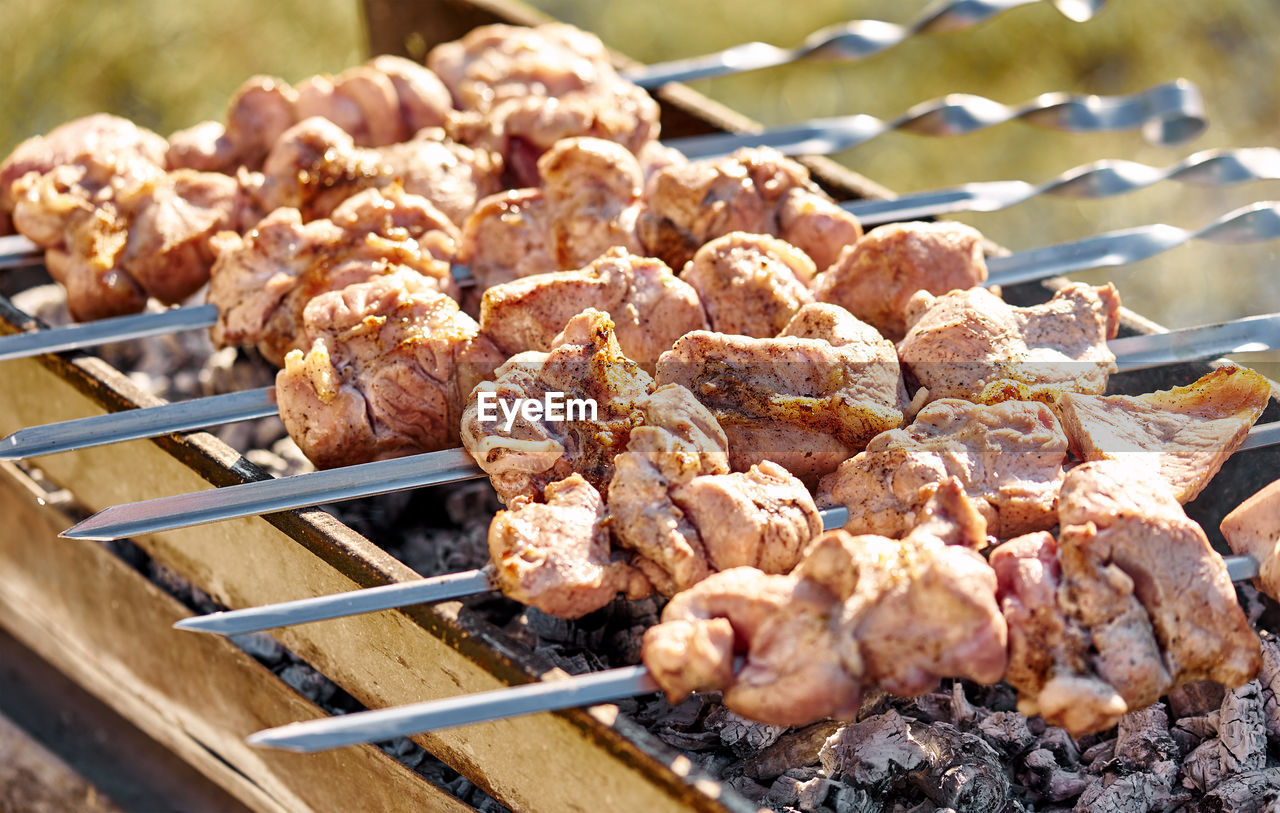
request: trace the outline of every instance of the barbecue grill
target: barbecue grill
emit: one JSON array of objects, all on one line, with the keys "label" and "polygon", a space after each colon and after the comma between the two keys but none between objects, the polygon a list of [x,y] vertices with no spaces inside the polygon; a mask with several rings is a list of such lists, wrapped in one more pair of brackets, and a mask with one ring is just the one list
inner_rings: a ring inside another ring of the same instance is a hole
[{"label": "barbecue grill", "polygon": [[[56,535],[86,514],[119,503],[260,479],[267,474],[210,435],[197,433],[61,454],[35,460],[37,471],[0,462],[0,625],[253,808],[265,810],[469,809],[374,746],[304,757],[249,748],[243,737],[260,729],[324,714],[230,642],[173,631],[170,624],[191,611],[153,585],[112,547],[58,540]],[[609,706],[493,722],[416,738],[423,746],[508,807],[521,810],[753,810],[755,806],[630,720]],[[552,675],[554,668],[465,604],[453,602],[279,630],[274,637],[365,706],[380,707],[478,691]],[[304,510],[148,535],[133,540],[150,557],[227,607],[240,607],[417,578],[417,574],[325,511]],[[157,403],[119,371],[90,355],[72,354],[6,362],[0,392],[0,435],[33,425]],[[372,52],[405,52],[407,43],[431,45],[458,37],[476,25],[493,22],[536,23],[542,19],[520,7],[494,2],[366,0]],[[1214,537],[1220,517],[1280,472],[1280,451],[1272,448],[1235,456],[1187,511]],[[754,123],[684,86],[659,92],[665,137],[752,128]],[[803,161],[836,198],[886,196],[887,189],[824,158]],[[1211,365],[1185,364],[1117,376],[1111,391],[1137,393],[1192,381]],[[1005,298],[1019,305],[1045,301],[1060,282],[1010,287]],[[0,298],[0,333],[26,328],[31,318]],[[0,292],[9,297],[39,278],[29,274],[0,275]],[[1121,335],[1159,331],[1161,327],[1126,310]],[[1261,422],[1280,419],[1280,400],[1274,398]]]}]

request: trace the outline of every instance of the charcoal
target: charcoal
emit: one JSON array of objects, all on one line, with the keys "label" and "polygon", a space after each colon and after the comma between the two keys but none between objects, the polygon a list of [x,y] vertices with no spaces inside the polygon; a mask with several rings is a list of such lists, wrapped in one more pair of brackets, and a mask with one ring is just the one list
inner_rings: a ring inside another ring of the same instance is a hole
[{"label": "charcoal", "polygon": [[1212,713],[1197,717],[1188,717],[1178,720],[1174,730],[1182,730],[1202,740],[1218,736],[1219,720],[1219,712],[1215,709]]},{"label": "charcoal", "polygon": [[1045,799],[1052,802],[1066,801],[1079,795],[1093,780],[1085,774],[1060,767],[1052,751],[1044,748],[1037,748],[1028,753],[1023,759],[1023,764],[1026,769],[1022,776],[1027,786],[1034,789]]},{"label": "charcoal", "polygon": [[281,680],[308,699],[318,705],[324,705],[332,699],[337,688],[330,680],[309,666],[295,663],[284,667],[278,674]]},{"label": "charcoal", "polygon": [[957,680],[953,682],[950,695],[952,700],[951,707],[951,724],[956,725],[974,722],[986,716],[988,712],[975,708],[969,701],[966,695],[965,687],[962,681]]},{"label": "charcoal", "polygon": [[705,725],[709,730],[717,732],[721,743],[729,747],[740,756],[756,752],[775,743],[787,729],[783,726],[773,726],[749,720],[731,711],[726,707],[722,706],[713,710],[706,718]]},{"label": "charcoal", "polygon": [[748,777],[739,775],[726,779],[725,784],[742,795],[753,803],[761,802],[768,793],[769,789],[757,783]]},{"label": "charcoal", "polygon": [[1215,738],[1203,742],[1191,751],[1183,761],[1181,770],[1183,787],[1202,792],[1207,791],[1217,786],[1224,777],[1219,739]]},{"label": "charcoal", "polygon": [[849,726],[843,727],[829,737],[820,750],[819,758],[827,776],[837,779],[851,781],[859,785],[872,787],[885,785],[900,774],[916,770],[927,762],[928,757],[923,746],[911,737],[907,720],[895,711],[891,710]]},{"label": "charcoal", "polygon": [[1280,766],[1266,769],[1244,772],[1225,779],[1211,792],[1205,795],[1201,803],[1201,809],[1213,813],[1258,813],[1274,811],[1280,804]]},{"label": "charcoal", "polygon": [[1170,716],[1175,720],[1187,717],[1200,716],[1216,710],[1220,707],[1226,690],[1217,682],[1206,680],[1183,684],[1170,691],[1166,699]]},{"label": "charcoal", "polygon": [[1151,810],[1162,809],[1177,797],[1172,789],[1173,780],[1177,772],[1176,765],[1171,761],[1154,764],[1147,771],[1122,775],[1110,775],[1102,781],[1094,782],[1081,794],[1074,809],[1080,813],[1146,813]]},{"label": "charcoal", "polygon": [[831,805],[836,813],[879,813],[882,807],[864,790],[839,784],[831,795]]},{"label": "charcoal", "polygon": [[1015,712],[1004,711],[991,714],[977,724],[978,730],[990,743],[1011,754],[1018,754],[1034,741],[1024,716]]},{"label": "charcoal", "polygon": [[1103,740],[1096,743],[1083,752],[1080,757],[1080,762],[1087,766],[1091,766],[1096,763],[1101,764],[1108,762],[1114,758],[1115,746],[1115,739]]},{"label": "charcoal", "polygon": [[252,657],[265,665],[272,666],[278,663],[284,658],[285,652],[284,648],[277,640],[262,632],[256,632],[230,636],[229,640]]},{"label": "charcoal", "polygon": [[816,810],[823,804],[834,783],[824,777],[816,776],[805,779],[783,774],[775,780],[763,801],[767,804],[790,807],[806,812]]},{"label": "charcoal", "polygon": [[1266,731],[1272,742],[1280,743],[1280,641],[1274,635],[1264,634],[1261,638],[1262,666],[1259,680],[1261,685]]},{"label": "charcoal", "polygon": [[1065,730],[1057,727],[1046,727],[1044,731],[1038,735],[1038,745],[1048,749],[1054,753],[1059,764],[1066,766],[1072,766],[1078,764],[1080,757],[1080,752],[1075,742]]},{"label": "charcoal", "polygon": [[1266,762],[1266,732],[1263,700],[1258,682],[1254,681],[1226,693],[1221,709],[1219,727],[1220,756],[1224,771],[1228,773],[1248,772],[1262,769]]},{"label": "charcoal", "polygon": [[1122,767],[1131,770],[1143,770],[1158,762],[1177,759],[1179,751],[1169,734],[1169,722],[1165,707],[1161,702],[1149,707],[1127,713],[1119,722],[1115,753],[1115,757]]},{"label": "charcoal", "polygon": [[914,723],[909,726],[910,736],[922,745],[927,756],[924,762],[911,778],[919,790],[940,806],[968,810],[998,811],[1003,809],[1010,798],[1011,788],[998,751],[978,735],[964,732],[948,724],[940,723],[930,726]]},{"label": "charcoal", "polygon": [[770,745],[747,759],[742,766],[746,775],[756,780],[768,780],[780,775],[790,767],[817,764],[819,760],[819,752],[827,739],[841,727],[841,723],[826,721],[785,733]]}]

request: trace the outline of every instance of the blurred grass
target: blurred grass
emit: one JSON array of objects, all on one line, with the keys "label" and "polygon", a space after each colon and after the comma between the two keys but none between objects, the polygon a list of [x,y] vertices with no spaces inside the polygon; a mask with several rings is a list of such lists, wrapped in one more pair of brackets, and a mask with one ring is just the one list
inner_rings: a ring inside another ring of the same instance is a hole
[{"label": "blurred grass", "polygon": [[[768,124],[861,111],[887,119],[920,102],[963,90],[1015,105],[1046,91],[1128,93],[1180,76],[1194,80],[1205,93],[1211,127],[1195,141],[1171,149],[1149,146],[1133,133],[1081,136],[1045,131],[1017,122],[961,138],[937,139],[891,133],[838,157],[853,168],[902,193],[973,181],[1017,178],[1041,182],[1066,169],[1101,158],[1125,158],[1162,166],[1204,148],[1275,145],[1280,115],[1280,7],[1274,0],[1112,0],[1099,16],[1086,24],[1071,24],[1046,2],[1016,9],[973,31],[916,39],[860,64],[808,64],[698,83],[697,88]],[[0,0],[0,50],[9,61],[7,81],[0,83],[0,150],[75,116],[107,109],[164,132],[221,115],[228,96],[251,73],[271,73],[293,80],[318,71],[334,72],[360,60],[365,42],[358,0],[287,0],[269,5],[242,0],[178,4],[141,0],[101,4],[76,0]],[[789,46],[823,25],[861,17],[906,22],[926,6],[923,0],[807,0],[803,3],[749,2],[742,0],[533,0],[537,8],[598,33],[609,45],[644,62],[702,53],[754,38]],[[1280,309],[1279,243],[1240,247],[1194,244],[1124,270],[1079,275],[1093,283],[1112,277],[1131,307],[1172,327]],[[1230,189],[1208,189],[1170,184],[1125,197],[1092,203],[1045,198],[1001,213],[959,216],[1015,250],[1078,237],[1098,231],[1160,221],[1193,228],[1250,201],[1280,196],[1277,183],[1256,183]]]}]

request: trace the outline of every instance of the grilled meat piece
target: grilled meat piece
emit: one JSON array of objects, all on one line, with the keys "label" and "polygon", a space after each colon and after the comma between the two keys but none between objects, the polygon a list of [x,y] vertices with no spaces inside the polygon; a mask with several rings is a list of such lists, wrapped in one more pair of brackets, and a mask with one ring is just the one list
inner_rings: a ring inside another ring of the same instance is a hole
[{"label": "grilled meat piece", "polygon": [[895,341],[901,339],[909,326],[907,310],[912,297],[919,291],[940,295],[956,289],[967,289],[981,284],[987,277],[981,234],[971,227],[953,222],[911,222],[884,225],[874,229],[855,242],[847,243],[838,256],[814,282],[813,289],[818,300],[839,304]]},{"label": "grilled meat piece", "polygon": [[427,68],[405,58],[383,55],[335,76],[316,75],[294,86],[274,77],[254,76],[241,85],[228,105],[226,126],[207,121],[169,137],[170,168],[189,168],[233,174],[240,167],[257,170],[286,129],[311,116],[323,117],[346,131],[360,147],[381,147],[405,141],[424,128],[444,126],[452,111],[451,96],[441,81]]},{"label": "grilled meat piece", "polygon": [[584,269],[533,275],[488,288],[483,294],[479,319],[482,331],[509,355],[528,350],[549,352],[552,342],[571,318],[589,307],[608,313],[615,324],[616,337],[623,353],[651,372],[660,355],[688,332],[709,328],[695,289],[678,279],[660,260],[638,257],[621,248],[611,249]]},{"label": "grilled meat piece", "polygon": [[[941,676],[963,676],[986,683],[998,681],[1005,668],[1006,628],[995,601],[996,578],[983,559],[970,548],[986,540],[982,522],[956,482],[936,486],[928,520],[901,542],[875,536],[854,536],[839,530],[815,538],[791,576],[772,575],[744,566],[717,573],[671,599],[660,624],[645,632],[643,662],[673,702],[697,690],[723,690],[726,704],[739,714],[774,725],[801,725],[826,717],[853,717],[864,684],[878,683],[890,691],[915,695],[929,690]],[[734,653],[745,653],[745,665],[736,675],[733,671]]]},{"label": "grilled meat piece", "polygon": [[509,509],[499,511],[489,526],[488,543],[497,585],[507,597],[561,618],[578,618],[608,604],[620,592],[631,598],[642,598],[651,591],[641,573],[612,556],[604,503],[599,492],[576,472],[563,480],[546,485],[544,503],[535,502],[525,496],[515,497]]},{"label": "grilled meat piece", "polygon": [[1197,524],[1188,518],[1162,482],[1144,476],[1144,470],[1115,461],[1087,463],[1068,472],[1060,497],[1061,534],[1056,548],[1046,532],[1012,540],[994,551],[991,561],[1000,579],[1000,593],[1011,636],[1011,664],[1007,678],[1020,692],[1019,710],[1039,715],[1077,735],[1110,727],[1127,711],[1148,705],[1175,686],[1209,678],[1232,688],[1253,679],[1262,665],[1258,641],[1238,603],[1224,564]]},{"label": "grilled meat piece", "polygon": [[1187,503],[1200,493],[1230,455],[1244,442],[1249,430],[1266,407],[1272,386],[1264,376],[1244,368],[1219,368],[1189,385],[1135,396],[1103,396],[1066,393],[1054,404],[1076,457],[1085,460],[1123,459],[1149,466],[1148,474],[1166,482],[1179,502]]},{"label": "grilled meat piece", "polygon": [[722,333],[768,338],[778,335],[802,306],[815,301],[807,286],[816,271],[813,262],[802,251],[783,241],[769,236],[735,232],[711,241],[698,250],[680,276],[697,291],[713,330]]},{"label": "grilled meat piece", "polygon": [[908,332],[897,348],[903,364],[929,392],[929,398],[959,398],[987,404],[1010,399],[1051,401],[1064,392],[1103,393],[1110,373],[1116,371],[1115,357],[1105,342],[1115,337],[1118,327],[1119,296],[1110,284],[1099,287],[1074,282],[1059,290],[1048,303],[1024,308],[1012,306],[982,287],[952,292],[936,297],[926,291],[915,294],[908,305],[906,316]]},{"label": "grilled meat piece", "polygon": [[[483,382],[472,391],[461,422],[462,443],[489,477],[504,505],[520,494],[539,500],[544,486],[577,471],[599,490],[606,487],[614,472],[613,458],[626,448],[632,429],[645,421],[639,404],[654,388],[653,379],[620,351],[609,315],[590,309],[571,319],[549,353],[530,351],[514,355],[496,371],[495,380]],[[544,407],[559,397],[547,393],[563,394],[564,420],[548,419]],[[568,406],[573,399],[581,402],[571,415]]]},{"label": "grilled meat piece", "polygon": [[862,449],[877,433],[903,425],[906,395],[893,345],[836,305],[812,304],[804,306],[777,338],[761,339],[700,331],[687,334],[659,359],[656,378],[660,384],[678,383],[692,391],[715,415],[729,439],[731,467],[738,472],[764,460],[773,460],[810,484]]},{"label": "grilled meat piece", "polygon": [[427,128],[408,141],[377,148],[358,147],[350,135],[326,119],[312,116],[287,129],[275,142],[263,163],[262,175],[248,175],[243,182],[264,212],[283,207],[299,209],[305,221],[327,217],[341,203],[362,190],[400,185],[405,191],[427,198],[455,224],[461,224],[481,198],[498,190],[499,166],[494,156],[444,139],[442,130]]},{"label": "grilled meat piece", "polygon": [[838,207],[810,180],[808,171],[798,163],[769,148],[741,149],[729,157],[674,165],[657,171],[648,181],[645,211],[640,214],[638,230],[647,252],[664,260],[673,268],[683,268],[699,248],[715,238],[735,232],[773,235],[797,247],[812,259],[819,270],[833,263],[845,246],[855,243],[861,236],[861,228],[854,217]]},{"label": "grilled meat piece", "polygon": [[423,283],[450,295],[456,291],[447,260],[456,244],[457,229],[427,200],[393,187],[387,190],[370,189],[351,198],[332,212],[332,218],[303,223],[299,211],[279,208],[242,236],[227,232],[214,238],[219,257],[212,270],[207,301],[218,306],[218,320],[211,332],[217,346],[256,345],[267,359],[278,365],[290,350],[306,350],[310,343],[302,330],[303,310],[314,296],[408,268],[423,276]]},{"label": "grilled meat piece", "polygon": [[617,144],[590,137],[563,140],[538,159],[543,181],[539,188],[509,190],[482,199],[465,222],[459,262],[467,264],[481,289],[534,274],[581,268],[615,246],[637,254],[641,249],[635,231],[643,182],[640,166],[635,157]]},{"label": "grilled meat piece", "polygon": [[97,158],[86,156],[42,174],[32,170],[9,187],[14,200],[13,218],[17,229],[46,250],[46,263],[53,277],[66,287],[70,314],[81,321],[142,311],[149,296],[173,305],[196,293],[207,281],[214,254],[209,239],[218,231],[237,226],[240,201],[235,180],[223,175],[182,170],[167,172],[146,158],[105,154]]},{"label": "grilled meat piece", "polygon": [[455,117],[454,134],[466,141],[504,155],[514,185],[528,187],[538,183],[538,158],[561,139],[578,136],[590,136],[620,143],[633,153],[638,153],[658,135],[658,106],[649,95],[617,74],[601,41],[593,35],[563,24],[549,24],[531,28],[501,25],[477,27],[460,40],[439,45],[429,53],[427,61],[452,92],[457,108],[471,113]]},{"label": "grilled meat piece", "polygon": [[1262,591],[1273,598],[1280,598],[1280,480],[1276,480],[1247,499],[1225,517],[1219,526],[1233,553],[1251,556],[1259,565],[1259,575],[1253,582]]},{"label": "grilled meat piece", "polygon": [[881,433],[868,443],[867,448],[822,479],[817,499],[820,505],[844,504],[850,513],[844,529],[852,533],[874,533],[892,537],[902,536],[918,523],[925,502],[924,487],[953,476],[959,480],[986,521],[988,532],[1000,539],[1053,527],[1057,522],[1056,503],[1067,457],[1067,439],[1051,410],[1041,403],[1012,401],[983,406],[955,399],[944,399],[927,405],[909,426]]},{"label": "grilled meat piece", "polygon": [[11,187],[14,182],[31,172],[43,175],[52,172],[58,167],[84,165],[91,170],[105,162],[128,167],[136,162],[159,167],[164,166],[167,145],[162,137],[125,119],[105,114],[95,114],[68,122],[43,135],[34,136],[20,143],[0,165],[0,234],[5,231],[3,225],[13,211],[15,200]]},{"label": "grilled meat piece", "polygon": [[319,467],[334,467],[453,447],[458,443],[457,430],[466,394],[500,364],[504,357],[479,334],[479,326],[458,308],[456,301],[439,291],[433,281],[406,268],[314,297],[305,307],[302,332],[309,350],[290,350],[276,379],[276,395],[286,428],[308,458]]}]

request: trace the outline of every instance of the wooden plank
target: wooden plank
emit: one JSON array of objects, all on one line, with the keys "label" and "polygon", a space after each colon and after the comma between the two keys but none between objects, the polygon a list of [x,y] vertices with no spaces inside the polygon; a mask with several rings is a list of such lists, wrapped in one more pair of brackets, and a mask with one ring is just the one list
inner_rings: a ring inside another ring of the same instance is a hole
[{"label": "wooden plank", "polygon": [[0,753],[5,757],[0,762],[0,810],[15,811],[80,811],[84,813],[122,813],[119,808],[68,765],[29,736],[5,717],[0,716]]},{"label": "wooden plank", "polygon": [[273,812],[347,809],[467,811],[471,809],[371,745],[312,757],[251,749],[242,739],[255,730],[324,714],[261,665],[224,639],[173,631],[173,622],[191,613],[100,544],[69,543],[55,537],[68,519],[50,505],[41,505],[38,489],[11,464],[3,463],[0,474],[0,623],[24,644],[253,809]]}]

